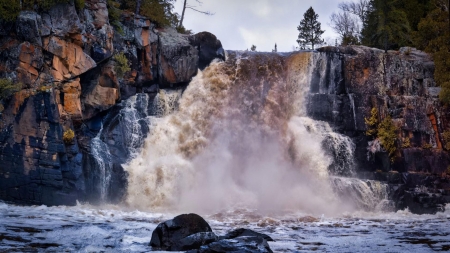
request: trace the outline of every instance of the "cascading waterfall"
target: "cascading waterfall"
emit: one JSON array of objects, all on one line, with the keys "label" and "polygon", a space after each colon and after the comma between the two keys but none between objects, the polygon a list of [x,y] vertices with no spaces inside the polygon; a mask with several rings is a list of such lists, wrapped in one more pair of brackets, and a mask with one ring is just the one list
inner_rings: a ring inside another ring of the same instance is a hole
[{"label": "cascading waterfall", "polygon": [[97,164],[99,181],[100,181],[100,185],[98,186],[100,191],[100,200],[105,201],[107,197],[110,182],[112,165],[111,160],[111,155],[109,151],[108,145],[101,140],[101,135],[103,131],[103,123],[102,126],[96,137],[91,140],[91,153]]},{"label": "cascading waterfall", "polygon": [[354,145],[347,137],[334,133],[328,123],[315,121],[306,117],[306,95],[315,82],[329,90],[331,82],[340,77],[325,73],[324,66],[330,63],[333,69],[340,66],[338,62],[327,63],[321,54],[305,52],[288,55],[241,52],[229,52],[227,62],[215,62],[194,78],[184,92],[179,102],[179,109],[159,120],[152,128],[140,153],[130,162],[124,166],[128,172],[127,204],[137,208],[151,210],[215,211],[235,207],[257,208],[261,210],[300,210],[310,212],[328,213],[349,208],[337,199],[329,179],[329,168],[335,160],[340,160],[332,173],[343,175],[352,175]]}]

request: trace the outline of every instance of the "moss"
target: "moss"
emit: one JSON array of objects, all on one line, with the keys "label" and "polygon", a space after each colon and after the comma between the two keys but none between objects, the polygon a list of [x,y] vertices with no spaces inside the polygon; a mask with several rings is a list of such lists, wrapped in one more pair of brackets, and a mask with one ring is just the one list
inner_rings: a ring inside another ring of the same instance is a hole
[{"label": "moss", "polygon": [[21,89],[22,85],[21,83],[16,83],[18,84],[13,83],[10,79],[5,78],[1,78],[3,79],[0,79],[0,101],[9,97],[13,94]]},{"label": "moss", "polygon": [[125,73],[131,70],[130,66],[129,68],[128,60],[122,51],[121,53],[117,54],[113,57],[116,63],[114,67],[114,69],[118,77],[121,78],[123,77]]},{"label": "moss", "polygon": [[394,124],[390,116],[388,116],[378,125],[377,132],[377,138],[379,139],[382,146],[388,153],[391,160],[392,163],[394,159],[397,151],[397,147],[396,143],[397,139],[397,128]]},{"label": "moss", "polygon": [[429,143],[424,143],[422,146],[423,149],[430,149],[434,147]]},{"label": "moss", "polygon": [[41,85],[43,86],[39,86],[37,89],[38,92],[50,92],[50,90],[54,87],[51,85]]},{"label": "moss", "polygon": [[450,150],[450,130],[447,130],[443,132],[442,135],[444,143],[444,147],[446,150]]},{"label": "moss", "polygon": [[63,134],[63,140],[65,144],[71,144],[73,142],[75,135],[74,131],[71,129],[66,130]]},{"label": "moss", "polygon": [[367,128],[366,133],[367,136],[371,136],[376,137],[378,129],[377,131],[377,128],[379,123],[378,118],[378,111],[375,107],[371,109],[371,114],[369,118],[365,118],[365,123]]},{"label": "moss", "polygon": [[403,139],[402,144],[402,148],[409,148],[411,146],[410,139],[411,138],[407,137]]}]

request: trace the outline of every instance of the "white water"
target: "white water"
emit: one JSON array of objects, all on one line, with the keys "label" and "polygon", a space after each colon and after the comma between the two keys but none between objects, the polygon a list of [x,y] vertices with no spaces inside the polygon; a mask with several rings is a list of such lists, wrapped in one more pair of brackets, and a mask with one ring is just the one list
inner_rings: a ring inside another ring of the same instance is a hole
[{"label": "white water", "polygon": [[107,196],[110,182],[112,165],[111,160],[111,155],[109,151],[108,145],[101,140],[101,135],[103,131],[103,123],[102,126],[96,137],[91,140],[91,152],[93,157],[94,157],[98,167],[99,173],[98,172],[99,179],[101,185],[99,186],[100,192],[100,200],[105,201]]},{"label": "white water", "polygon": [[[432,215],[414,215],[407,211],[384,213],[359,212],[332,217],[324,215],[310,216],[311,214],[299,212],[280,214],[262,214],[248,209],[235,209],[204,216],[217,235],[223,235],[230,230],[240,227],[249,228],[269,235],[276,241],[268,243],[274,252],[426,252],[450,250],[450,230],[448,226],[450,219],[449,211]],[[147,252],[152,249],[148,246],[152,232],[160,222],[175,217],[175,213],[152,213],[121,209],[116,206],[93,207],[84,204],[72,207],[18,206],[0,203],[0,252]],[[450,211],[450,205],[445,209]]]},{"label": "white water", "polygon": [[348,138],[333,132],[327,123],[314,121],[305,117],[305,99],[317,61],[325,59],[310,53],[299,54],[286,58],[252,54],[238,53],[225,63],[214,63],[192,80],[179,101],[179,109],[159,120],[152,128],[142,150],[126,167],[129,174],[127,204],[141,210],[168,211],[179,210],[209,213],[230,208],[254,208],[267,211],[298,210],[320,213],[342,212],[351,206],[340,203],[328,180],[328,168],[334,160],[322,147],[323,143],[332,146],[333,152],[339,154],[344,163],[336,168],[337,172],[347,171],[351,175],[353,170],[352,157],[354,146]]}]

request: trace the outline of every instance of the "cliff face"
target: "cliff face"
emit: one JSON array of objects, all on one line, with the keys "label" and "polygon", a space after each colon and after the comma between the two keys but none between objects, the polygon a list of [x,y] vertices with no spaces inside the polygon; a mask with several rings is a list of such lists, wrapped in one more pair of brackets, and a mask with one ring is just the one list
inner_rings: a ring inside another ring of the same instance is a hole
[{"label": "cliff face", "polygon": [[[106,0],[87,0],[84,9],[78,11],[71,4],[59,4],[44,13],[22,12],[14,23],[1,23],[0,28],[0,78],[8,78],[17,83],[22,83],[22,90],[2,102],[4,108],[0,116],[0,199],[22,203],[41,204],[75,204],[77,200],[88,200],[91,191],[99,184],[98,175],[94,172],[95,166],[89,156],[91,141],[101,128],[102,120],[106,113],[120,101],[139,92],[154,93],[161,87],[187,84],[196,73],[200,62],[209,62],[215,58],[224,58],[222,45],[213,34],[205,33],[189,36],[179,34],[170,29],[159,29],[147,18],[124,13],[121,18],[123,33],[115,32],[109,22]],[[124,53],[132,70],[122,78],[118,77],[115,68],[117,63],[112,56],[120,52]],[[115,165],[112,177],[119,186],[125,184],[124,172],[119,163]],[[70,138],[69,130],[75,131],[75,138]]]},{"label": "cliff face", "polygon": [[[440,103],[438,97],[440,89],[434,82],[434,64],[428,54],[409,48],[403,48],[399,51],[390,51],[386,54],[383,50],[364,47],[343,47],[341,48],[323,48],[319,49],[328,61],[319,62],[333,80],[328,83],[335,85],[313,85],[309,96],[308,113],[313,118],[330,122],[336,130],[351,137],[356,145],[355,157],[359,175],[366,178],[382,180],[395,185],[393,198],[397,200],[398,208],[410,207],[411,211],[419,212],[438,211],[441,204],[450,202],[450,183],[448,179],[450,159],[446,134],[450,128],[450,110]],[[376,116],[379,123],[389,115],[396,129],[395,144],[397,148],[391,159],[383,149],[375,148],[376,152],[369,152],[369,147],[374,138],[366,135],[368,128],[365,118],[370,118],[373,107],[379,112]]]}]

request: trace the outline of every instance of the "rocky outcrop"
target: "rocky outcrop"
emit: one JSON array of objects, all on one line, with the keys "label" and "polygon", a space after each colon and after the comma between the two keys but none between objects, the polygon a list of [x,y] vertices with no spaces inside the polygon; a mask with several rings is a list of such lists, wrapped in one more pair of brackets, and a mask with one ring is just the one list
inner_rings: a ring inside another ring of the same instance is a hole
[{"label": "rocky outcrop", "polygon": [[150,245],[153,249],[171,251],[187,251],[191,253],[236,252],[261,253],[272,253],[267,241],[273,241],[269,236],[247,229],[239,229],[231,231],[224,236],[219,237],[214,234],[206,221],[201,217],[195,214],[184,214],[159,224],[152,234]]},{"label": "rocky outcrop", "polygon": [[[0,24],[0,78],[7,78],[16,83],[21,83],[23,89],[11,98],[0,101],[0,176],[0,199],[29,204],[75,204],[77,200],[95,202],[102,198],[119,200],[123,195],[126,182],[125,173],[120,164],[128,159],[130,152],[119,153],[123,146],[111,136],[127,127],[116,115],[122,108],[120,101],[141,92],[149,93],[152,99],[162,86],[186,85],[197,72],[199,57],[197,47],[190,44],[189,36],[177,34],[174,30],[157,28],[150,19],[125,12],[119,21],[124,33],[116,32],[109,22],[106,0],[86,0],[84,8],[79,10],[72,4],[58,4],[44,12],[22,11],[15,22]],[[110,188],[121,188],[104,196],[99,191],[100,178],[99,165],[95,160],[91,145],[103,126],[103,122],[114,124],[100,134],[102,139],[108,139],[114,155],[111,162]],[[119,77],[116,72],[117,63],[112,56],[120,52],[124,53],[132,70]],[[70,131],[75,132],[75,137],[70,139]]]},{"label": "rocky outcrop", "polygon": [[[392,182],[399,210],[406,207],[417,213],[434,212],[442,209],[445,203],[449,202],[448,190],[450,186],[446,177],[450,163],[449,153],[444,147],[446,143],[444,133],[450,129],[450,111],[440,103],[438,96],[439,90],[434,81],[434,65],[429,55],[411,48],[403,48],[399,51],[390,51],[386,53],[382,50],[364,47],[320,48],[321,53],[318,62],[320,70],[326,69],[331,80],[323,82],[312,82],[311,92],[309,96],[308,113],[311,117],[331,123],[334,129],[351,137],[356,145],[355,157],[360,176],[373,179],[367,172],[386,173],[393,171],[402,174],[400,182]],[[376,108],[378,112],[377,118],[380,122],[389,115],[397,129],[397,135],[395,143],[397,150],[391,161],[387,153],[381,149],[374,153],[368,151],[369,141],[373,140],[365,134],[368,127],[364,119],[370,117],[372,108]],[[426,180],[406,180],[415,177],[424,179],[434,175],[442,183],[436,184],[426,184]],[[417,187],[426,187],[420,191],[421,196],[428,195],[430,199],[411,197],[417,195]]]}]

